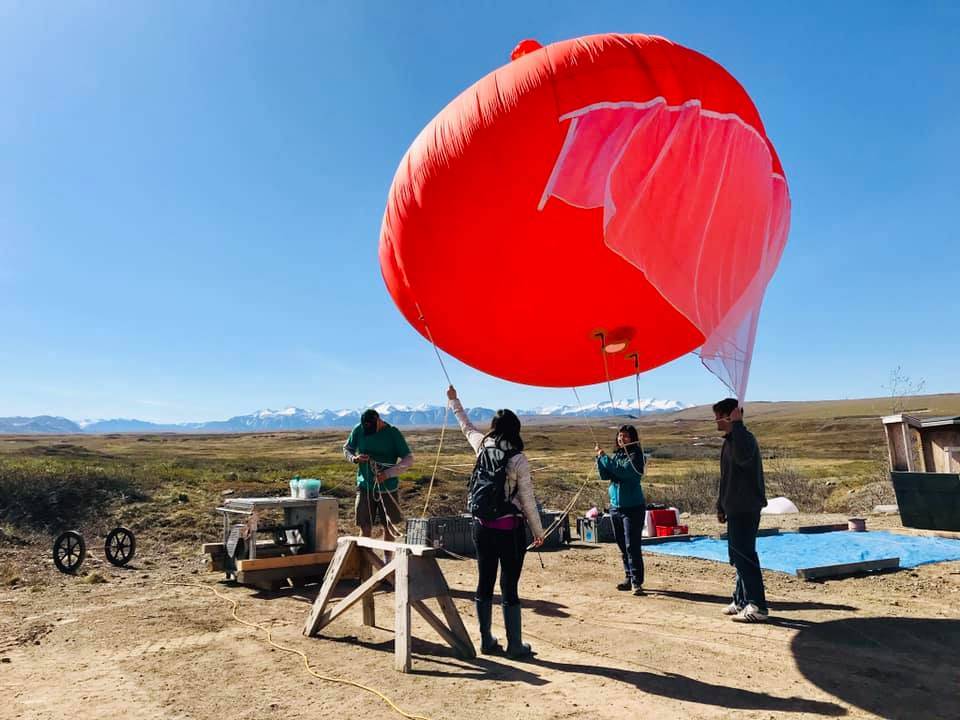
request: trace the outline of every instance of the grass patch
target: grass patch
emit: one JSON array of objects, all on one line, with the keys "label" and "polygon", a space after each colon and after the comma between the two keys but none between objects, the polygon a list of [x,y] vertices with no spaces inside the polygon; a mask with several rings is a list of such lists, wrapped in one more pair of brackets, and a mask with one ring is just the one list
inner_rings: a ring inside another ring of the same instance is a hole
[{"label": "grass patch", "polygon": [[[347,430],[229,435],[128,435],[0,438],[0,544],[17,544],[74,526],[92,534],[123,524],[138,533],[149,532],[159,542],[211,541],[222,533],[221,521],[215,510],[225,497],[284,495],[293,475],[321,479],[324,493],[339,498],[342,529],[351,530],[355,467],[343,461],[341,450]],[[768,496],[785,495],[805,511],[833,510],[852,511],[892,494],[886,469],[886,452],[880,420],[866,413],[815,414],[804,405],[804,412],[789,414],[753,406],[748,423],[763,449]],[[687,412],[634,420],[645,448],[653,452],[643,487],[650,502],[662,502],[692,513],[714,512],[722,438],[711,419]],[[545,508],[563,508],[584,483],[573,513],[608,505],[607,484],[597,478],[593,448],[595,437],[608,452],[623,417],[561,423],[525,423],[524,434],[538,498]],[[427,515],[454,515],[463,511],[473,453],[455,428],[447,428]],[[400,505],[408,518],[422,515],[440,437],[440,429],[402,429],[416,457],[415,467],[400,478]]]},{"label": "grass patch", "polygon": [[0,586],[7,587],[23,584],[21,572],[19,566],[9,561],[0,562]]},{"label": "grass patch", "polygon": [[122,468],[100,466],[74,461],[24,461],[0,466],[0,521],[20,527],[37,530],[51,530],[80,523],[98,513],[102,513],[113,504],[143,500],[147,497],[137,486],[131,473]]}]

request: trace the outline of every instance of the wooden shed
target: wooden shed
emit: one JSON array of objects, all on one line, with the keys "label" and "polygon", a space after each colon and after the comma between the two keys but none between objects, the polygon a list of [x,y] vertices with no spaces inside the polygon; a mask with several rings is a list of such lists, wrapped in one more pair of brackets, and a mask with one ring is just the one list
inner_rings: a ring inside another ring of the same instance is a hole
[{"label": "wooden shed", "polygon": [[883,417],[887,441],[892,480],[904,526],[937,530],[960,530],[960,417],[933,417],[919,418],[905,413]]},{"label": "wooden shed", "polygon": [[936,417],[920,418],[906,414],[890,415],[883,418],[887,439],[891,471],[929,472],[942,473],[960,473],[960,417]]}]

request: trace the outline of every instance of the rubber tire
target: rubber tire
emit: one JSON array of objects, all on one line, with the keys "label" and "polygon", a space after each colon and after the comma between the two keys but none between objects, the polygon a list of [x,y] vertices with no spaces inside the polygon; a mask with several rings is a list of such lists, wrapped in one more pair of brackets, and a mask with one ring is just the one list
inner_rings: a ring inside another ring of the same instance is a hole
[{"label": "rubber tire", "polygon": [[[112,529],[107,535],[104,546],[104,551],[106,559],[115,566],[122,567],[129,563],[135,555],[136,551],[136,539],[134,533],[127,528],[118,526]],[[125,557],[113,557],[110,552],[111,544],[111,540],[120,535],[128,536],[130,543],[130,548],[129,555]]]},{"label": "rubber tire", "polygon": [[[74,574],[81,566],[86,556],[86,549],[85,542],[82,535],[77,531],[72,530],[61,533],[55,540],[53,546],[53,559],[58,571],[68,574]],[[79,547],[79,554],[75,563],[71,564],[66,563],[58,550],[63,546],[67,545],[72,540],[75,547]]]}]

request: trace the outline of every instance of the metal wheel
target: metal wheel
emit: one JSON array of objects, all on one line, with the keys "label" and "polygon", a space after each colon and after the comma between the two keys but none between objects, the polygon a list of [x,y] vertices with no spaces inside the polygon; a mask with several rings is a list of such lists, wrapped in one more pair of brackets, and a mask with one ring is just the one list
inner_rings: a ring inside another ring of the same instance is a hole
[{"label": "metal wheel", "polygon": [[123,527],[116,527],[110,531],[106,538],[104,549],[107,560],[112,564],[119,567],[125,566],[134,556],[136,548],[136,541],[134,533],[128,529]]},{"label": "metal wheel", "polygon": [[66,531],[57,537],[53,545],[53,559],[56,566],[61,572],[72,574],[77,571],[85,559],[86,551],[85,542],[81,534],[76,531]]}]

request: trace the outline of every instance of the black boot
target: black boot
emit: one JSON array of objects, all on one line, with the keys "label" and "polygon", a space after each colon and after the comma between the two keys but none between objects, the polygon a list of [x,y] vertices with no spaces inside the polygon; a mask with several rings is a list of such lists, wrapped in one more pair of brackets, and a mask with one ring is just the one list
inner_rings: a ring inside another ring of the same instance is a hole
[{"label": "black boot", "polygon": [[522,642],[521,609],[520,603],[513,605],[503,605],[503,614],[508,643],[506,654],[512,659],[516,659],[526,657],[533,654],[530,646]]},{"label": "black boot", "polygon": [[492,599],[482,600],[476,599],[475,602],[481,637],[481,654],[499,654],[503,652],[503,649],[491,632],[492,616]]}]

